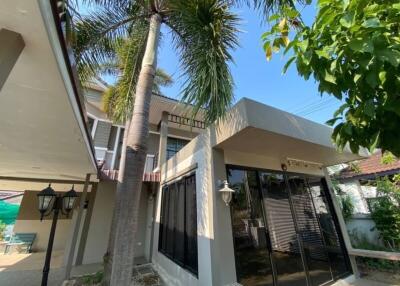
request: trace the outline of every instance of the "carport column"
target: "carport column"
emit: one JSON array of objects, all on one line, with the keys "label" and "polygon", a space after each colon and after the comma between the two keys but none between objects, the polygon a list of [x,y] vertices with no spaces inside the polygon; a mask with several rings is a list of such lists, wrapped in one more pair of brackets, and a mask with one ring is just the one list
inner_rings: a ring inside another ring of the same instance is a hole
[{"label": "carport column", "polygon": [[81,221],[86,199],[88,189],[90,180],[90,174],[87,174],[86,177],[84,186],[83,191],[80,197],[80,200],[76,223],[74,226],[73,234],[71,242],[71,246],[69,250],[67,264],[66,263],[66,268],[65,279],[69,279],[70,277],[75,251],[75,247],[77,243],[80,226]]},{"label": "carport column", "polygon": [[168,128],[168,112],[164,111],[162,114],[160,125],[160,136],[158,157],[157,168],[160,172],[162,177],[163,173],[162,175],[161,169],[164,164],[167,160],[167,148]]},{"label": "carport column", "polygon": [[[323,170],[325,178],[327,183],[330,196],[332,199],[334,210],[337,216],[339,224],[340,227],[347,252],[349,253],[352,248],[351,242],[348,233],[343,215],[335,194],[334,191],[334,187],[330,176],[327,167],[324,167]],[[349,257],[353,273],[354,273],[355,277],[359,278],[360,276],[357,265],[355,256],[349,254]]]},{"label": "carport column", "polygon": [[25,46],[24,40],[20,34],[6,29],[0,29],[0,88],[0,92],[2,88],[12,70],[22,51]]}]

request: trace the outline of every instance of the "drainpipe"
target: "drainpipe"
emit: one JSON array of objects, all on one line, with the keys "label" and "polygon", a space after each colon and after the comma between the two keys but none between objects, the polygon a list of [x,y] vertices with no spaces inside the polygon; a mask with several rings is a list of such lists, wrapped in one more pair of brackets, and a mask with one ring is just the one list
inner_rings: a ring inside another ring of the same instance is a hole
[{"label": "drainpipe", "polygon": [[327,185],[328,185],[328,189],[330,196],[332,199],[333,207],[338,219],[339,224],[342,234],[345,245],[346,248],[349,255],[349,258],[352,270],[355,277],[358,278],[360,277],[360,273],[359,273],[356,261],[356,257],[354,255],[350,255],[350,251],[352,250],[352,247],[349,235],[347,229],[345,221],[340,207],[335,194],[333,184],[327,168],[325,167],[324,166],[323,170]]}]

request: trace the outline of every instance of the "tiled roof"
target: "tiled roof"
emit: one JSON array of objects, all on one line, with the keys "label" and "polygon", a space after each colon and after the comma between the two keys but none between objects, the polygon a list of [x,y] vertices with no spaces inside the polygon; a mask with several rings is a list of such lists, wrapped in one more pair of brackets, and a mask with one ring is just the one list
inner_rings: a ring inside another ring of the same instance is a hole
[{"label": "tiled roof", "polygon": [[375,153],[368,158],[367,159],[361,160],[356,163],[357,167],[357,171],[350,167],[343,170],[340,174],[340,178],[346,178],[362,176],[375,174],[379,175],[379,174],[400,171],[400,160],[395,160],[395,162],[387,164],[384,164],[381,162],[382,158],[382,154],[380,151]]}]

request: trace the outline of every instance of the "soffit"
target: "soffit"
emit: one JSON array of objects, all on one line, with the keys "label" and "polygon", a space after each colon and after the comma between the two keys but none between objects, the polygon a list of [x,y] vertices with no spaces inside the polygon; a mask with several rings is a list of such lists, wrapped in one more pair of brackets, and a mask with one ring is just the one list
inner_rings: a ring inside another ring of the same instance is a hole
[{"label": "soffit", "polygon": [[48,35],[38,2],[47,3],[45,1],[5,0],[1,3],[0,16],[0,29],[5,28],[20,33],[25,41],[25,47],[0,93],[0,176],[14,177],[68,179],[84,179],[86,173],[96,173],[97,171],[87,136],[84,134],[83,121],[80,114],[77,110],[71,82],[65,82],[63,77],[66,69],[64,60],[52,50],[51,40],[59,41],[52,34]]}]

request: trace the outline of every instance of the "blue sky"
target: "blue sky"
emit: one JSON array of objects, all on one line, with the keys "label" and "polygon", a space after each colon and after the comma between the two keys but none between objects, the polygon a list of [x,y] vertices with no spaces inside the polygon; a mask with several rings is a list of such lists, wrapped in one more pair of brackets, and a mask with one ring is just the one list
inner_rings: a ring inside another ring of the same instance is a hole
[{"label": "blue sky", "polygon": [[[243,32],[239,35],[240,39],[240,47],[232,53],[235,61],[231,68],[235,83],[235,102],[244,96],[318,122],[323,123],[330,119],[333,113],[341,103],[332,96],[320,96],[317,86],[313,79],[306,81],[298,75],[294,65],[289,68],[288,72],[283,76],[282,69],[286,61],[287,57],[283,58],[281,54],[274,54],[272,60],[268,62],[263,51],[261,37],[262,33],[269,29],[266,23],[261,23],[258,13],[244,7],[237,11],[243,21],[240,28]],[[171,39],[167,30],[163,28],[163,38],[159,52],[158,66],[162,68],[172,75],[176,82],[171,86],[161,90],[167,96],[175,98],[179,98],[181,84],[178,58],[171,43]],[[315,5],[309,5],[302,12],[304,20],[308,23],[312,23],[315,13]],[[108,78],[107,81],[112,80]]]}]

